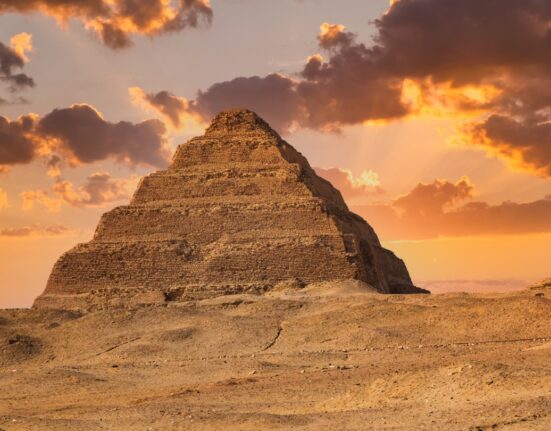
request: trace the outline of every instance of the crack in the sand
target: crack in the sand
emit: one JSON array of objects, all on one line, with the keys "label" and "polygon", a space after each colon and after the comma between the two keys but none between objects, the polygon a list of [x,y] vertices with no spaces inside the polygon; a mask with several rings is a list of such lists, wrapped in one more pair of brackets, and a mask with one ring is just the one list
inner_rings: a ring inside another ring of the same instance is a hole
[{"label": "crack in the sand", "polygon": [[281,323],[278,327],[277,332],[274,338],[270,344],[265,347],[262,351],[263,352],[267,351],[269,349],[274,346],[280,336],[283,329],[281,325]]},{"label": "crack in the sand", "polygon": [[491,425],[485,425],[473,426],[469,428],[469,431],[480,431],[495,430],[507,426],[536,421],[545,418],[550,415],[544,413],[542,414],[534,414],[529,416],[521,417],[517,419],[509,421],[497,422]]},{"label": "crack in the sand", "polygon": [[124,345],[131,343],[140,339],[142,337],[137,337],[132,339],[131,339],[121,343],[115,345],[103,351],[98,353],[95,355],[96,357],[114,350]]}]

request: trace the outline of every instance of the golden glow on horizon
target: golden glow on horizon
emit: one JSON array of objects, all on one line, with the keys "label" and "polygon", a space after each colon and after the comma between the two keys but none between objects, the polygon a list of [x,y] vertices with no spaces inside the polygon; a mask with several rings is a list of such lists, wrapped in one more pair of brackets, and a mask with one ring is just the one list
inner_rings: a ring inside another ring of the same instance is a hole
[{"label": "golden glow on horizon", "polygon": [[492,236],[478,236],[434,239],[428,240],[394,241],[387,242],[383,241],[384,245],[393,251],[405,261],[413,278],[426,280],[491,279],[517,278],[530,279],[535,282],[548,276],[549,261],[548,257],[551,253],[551,234],[547,233],[535,234]]},{"label": "golden glow on horizon", "polygon": [[[520,279],[535,282],[549,276],[545,271],[548,266],[548,257],[551,253],[551,234],[528,235],[493,237],[472,237],[428,240],[383,242],[384,246],[392,250],[405,261],[414,280],[449,280]],[[59,256],[77,243],[89,241],[94,231],[70,231],[62,235],[34,234],[24,237],[0,237],[0,308],[9,307],[29,307],[35,297],[42,292],[52,267]],[[28,261],[33,262],[33,271],[28,270]],[[518,268],[523,268],[523,272],[519,273]],[[519,252],[511,253],[512,249]]]},{"label": "golden glow on horizon", "polygon": [[[38,294],[42,293],[53,265],[59,256],[78,243],[89,241],[94,231],[77,231],[73,230],[61,235],[55,235],[49,234],[48,236],[32,235],[21,237],[0,237],[0,308],[13,307],[29,307]],[[28,270],[30,261],[32,265],[32,270]]]}]

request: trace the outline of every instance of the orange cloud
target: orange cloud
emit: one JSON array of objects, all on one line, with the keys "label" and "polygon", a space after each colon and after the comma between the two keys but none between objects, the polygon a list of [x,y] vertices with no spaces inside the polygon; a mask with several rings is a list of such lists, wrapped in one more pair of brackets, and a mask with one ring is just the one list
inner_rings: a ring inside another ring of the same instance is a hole
[{"label": "orange cloud", "polygon": [[10,45],[13,49],[25,62],[30,61],[26,54],[33,51],[32,36],[31,34],[24,32],[13,36],[10,40]]},{"label": "orange cloud", "polygon": [[349,45],[354,42],[354,38],[352,34],[346,31],[346,26],[339,24],[331,24],[326,22],[321,24],[320,28],[320,32],[318,36],[319,46],[325,49],[337,48],[339,46],[344,46]]},{"label": "orange cloud", "polygon": [[146,1],[122,0],[81,0],[77,2],[71,2],[55,0],[33,0],[29,1],[13,0],[5,0],[0,3],[0,13],[29,13],[37,11],[53,17],[63,26],[71,17],[82,21],[85,27],[94,31],[105,45],[114,49],[126,48],[132,44],[131,36],[138,34],[149,36],[156,36],[166,33],[177,32],[189,27],[197,27],[201,21],[211,22],[212,16],[212,11],[209,0],[181,0],[176,7],[171,0],[150,0]]},{"label": "orange cloud", "polygon": [[62,159],[57,155],[53,154],[48,160],[46,164],[47,166],[47,174],[49,177],[56,178],[61,176],[61,167]]},{"label": "orange cloud", "polygon": [[62,204],[62,200],[50,197],[46,191],[42,190],[31,190],[29,191],[25,191],[20,194],[23,202],[22,207],[23,211],[33,211],[36,205],[40,205],[46,209],[51,212],[60,212]]},{"label": "orange cloud", "polygon": [[112,178],[110,174],[105,172],[97,172],[87,177],[85,184],[77,189],[71,182],[59,179],[53,186],[53,192],[59,196],[63,201],[73,206],[79,207],[86,206],[100,206],[105,204],[122,200],[129,199],[138,182],[138,178],[135,175],[127,179],[122,179]]},{"label": "orange cloud", "polygon": [[157,93],[148,93],[138,87],[131,87],[129,90],[133,103],[146,109],[154,111],[158,113],[172,125],[176,129],[184,128],[186,124],[201,125],[205,125],[200,115],[192,110],[187,99],[175,95],[167,91],[161,91]]},{"label": "orange cloud", "polygon": [[21,194],[23,201],[23,210],[33,210],[37,204],[52,212],[57,212],[61,210],[64,203],[76,207],[81,207],[100,206],[114,202],[129,199],[138,182],[138,177],[134,176],[127,178],[113,178],[109,173],[103,172],[96,172],[87,177],[85,184],[77,188],[72,182],[57,177],[50,192],[42,190],[26,191]]},{"label": "orange cloud", "polygon": [[516,118],[511,116],[494,114],[483,120],[465,124],[459,128],[459,133],[450,139],[450,142],[455,143],[459,142],[466,145],[478,146],[486,150],[490,155],[504,159],[515,169],[530,172],[543,177],[551,178],[551,123],[547,119],[527,118]]},{"label": "orange cloud", "polygon": [[404,106],[408,106],[409,116],[416,118],[421,117],[437,118],[441,117],[463,119],[477,117],[487,112],[503,91],[499,88],[491,84],[467,85],[455,86],[450,82],[434,83],[431,78],[423,80],[405,79],[402,84],[401,100]]},{"label": "orange cloud", "polygon": [[10,208],[8,207],[10,207],[7,194],[6,193],[3,189],[0,188],[0,209]]}]

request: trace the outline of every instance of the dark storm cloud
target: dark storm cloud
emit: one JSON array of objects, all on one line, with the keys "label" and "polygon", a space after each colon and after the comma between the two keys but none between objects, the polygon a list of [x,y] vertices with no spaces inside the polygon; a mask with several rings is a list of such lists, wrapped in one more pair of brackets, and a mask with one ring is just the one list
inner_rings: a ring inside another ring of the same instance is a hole
[{"label": "dark storm cloud", "polygon": [[37,11],[56,18],[62,22],[72,18],[80,19],[85,26],[95,31],[104,44],[114,49],[126,48],[132,44],[131,37],[135,34],[154,36],[170,32],[178,32],[188,27],[196,27],[203,21],[211,22],[212,16],[212,10],[208,0],[181,0],[168,2],[161,0],[79,0],[72,1],[62,0],[0,0],[0,13],[16,12],[23,13],[29,13]]},{"label": "dark storm cloud", "polygon": [[61,109],[56,109],[43,117],[28,115],[12,121],[0,116],[0,166],[5,166],[29,163],[41,155],[50,157],[47,168],[58,171],[61,156],[73,164],[88,163],[109,159],[129,165],[146,165],[160,167],[167,165],[169,154],[165,135],[166,131],[164,124],[158,120],[150,120],[139,123],[124,122],[112,123],[106,120],[90,105],[81,104]]},{"label": "dark storm cloud", "polygon": [[176,96],[169,92],[147,93],[138,88],[131,88],[130,93],[134,99],[156,110],[172,124],[176,127],[182,126],[185,117],[193,117],[207,122],[222,110],[234,107],[248,107],[263,117],[269,119],[271,126],[278,130],[286,131],[296,123],[301,115],[299,97],[296,91],[295,82],[289,78],[278,74],[271,74],[265,77],[237,78],[231,81],[215,84],[205,91],[199,91],[195,100],[191,102],[182,97]]}]

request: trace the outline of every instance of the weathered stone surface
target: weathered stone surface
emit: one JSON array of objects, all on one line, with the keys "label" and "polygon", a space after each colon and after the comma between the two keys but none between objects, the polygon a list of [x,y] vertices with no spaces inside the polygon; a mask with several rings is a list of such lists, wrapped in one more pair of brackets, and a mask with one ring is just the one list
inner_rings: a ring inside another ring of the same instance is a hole
[{"label": "weathered stone surface", "polygon": [[547,278],[534,285],[530,288],[536,290],[539,289],[546,289],[551,288],[551,278]]},{"label": "weathered stone surface", "polygon": [[317,176],[304,157],[286,142],[252,111],[234,110],[219,114],[203,136],[192,139],[179,147],[169,168],[143,178],[130,204],[113,210],[103,215],[92,241],[77,246],[62,256],[55,265],[44,293],[35,301],[35,307],[77,308],[99,304],[108,305],[125,300],[132,302],[148,302],[196,299],[235,293],[262,293],[287,280],[304,283],[357,278],[384,293],[418,293],[423,291],[414,287],[403,261],[382,247],[373,229],[360,217],[350,212],[338,191],[327,181]]}]

